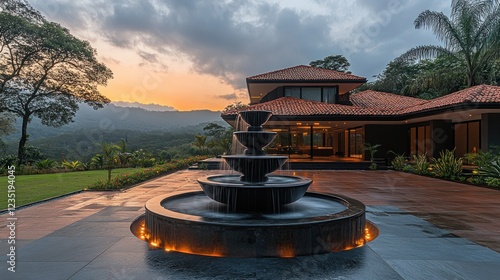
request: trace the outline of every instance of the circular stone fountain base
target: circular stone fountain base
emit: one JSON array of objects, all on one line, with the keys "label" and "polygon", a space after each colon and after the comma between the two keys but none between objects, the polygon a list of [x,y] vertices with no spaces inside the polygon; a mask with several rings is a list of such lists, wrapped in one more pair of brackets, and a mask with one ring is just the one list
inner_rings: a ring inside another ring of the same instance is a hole
[{"label": "circular stone fountain base", "polygon": [[267,212],[230,211],[226,205],[213,201],[202,192],[197,192],[178,192],[149,200],[146,204],[145,222],[142,228],[135,223],[132,227],[136,235],[149,242],[152,246],[171,251],[213,256],[254,257],[291,257],[301,255],[309,255],[341,251],[361,246],[378,235],[378,229],[365,220],[365,205],[351,198],[341,196],[308,192],[298,201],[281,207],[277,213]]}]

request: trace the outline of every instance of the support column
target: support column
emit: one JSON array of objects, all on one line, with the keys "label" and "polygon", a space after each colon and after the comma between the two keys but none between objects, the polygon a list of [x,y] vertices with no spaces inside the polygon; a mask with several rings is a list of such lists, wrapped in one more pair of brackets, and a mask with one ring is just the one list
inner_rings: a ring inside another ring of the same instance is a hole
[{"label": "support column", "polygon": [[480,129],[481,137],[481,151],[487,152],[491,146],[500,146],[500,113],[488,113],[481,115],[481,125]]},{"label": "support column", "polygon": [[310,156],[312,160],[314,156],[313,153],[314,155],[313,148],[314,144],[313,143],[314,138],[313,135],[313,125],[310,125]]}]

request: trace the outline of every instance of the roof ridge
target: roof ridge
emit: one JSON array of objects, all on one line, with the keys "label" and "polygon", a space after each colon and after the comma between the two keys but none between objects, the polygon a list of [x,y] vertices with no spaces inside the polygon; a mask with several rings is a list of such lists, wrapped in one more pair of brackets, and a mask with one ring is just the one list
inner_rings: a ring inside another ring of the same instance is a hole
[{"label": "roof ridge", "polygon": [[[366,78],[349,73],[324,68],[300,64],[302,65],[298,65],[276,70],[251,76],[246,78],[247,82],[254,80],[279,80],[288,79],[291,74],[292,78],[289,80],[333,80],[366,81]],[[310,78],[316,76],[314,75],[318,75],[321,77],[314,78]],[[299,78],[295,78],[296,75],[303,76]]]},{"label": "roof ridge", "polygon": [[285,68],[272,71],[259,74],[257,74],[246,78],[249,79],[254,78],[259,76],[271,74],[279,72],[286,70],[303,66],[307,66],[305,65],[298,65],[294,66],[288,67]]}]

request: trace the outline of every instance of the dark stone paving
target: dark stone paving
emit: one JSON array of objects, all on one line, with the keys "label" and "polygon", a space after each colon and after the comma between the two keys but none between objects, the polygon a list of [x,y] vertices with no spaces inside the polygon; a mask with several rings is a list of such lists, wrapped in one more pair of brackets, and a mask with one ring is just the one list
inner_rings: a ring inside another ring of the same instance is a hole
[{"label": "dark stone paving", "polygon": [[[380,228],[380,237],[363,247],[344,252],[285,259],[273,258],[250,259],[205,257],[153,250],[144,242],[133,236],[129,229],[131,222],[144,212],[143,203],[152,196],[181,189],[197,189],[196,183],[189,176],[198,177],[199,173],[178,173],[151,182],[159,185],[154,189],[147,184],[122,193],[84,193],[20,211],[16,258],[16,273],[9,272],[7,261],[8,244],[5,239],[0,239],[0,279],[500,279],[500,253],[460,235],[464,234],[487,243],[495,236],[498,227],[488,227],[498,221],[494,219],[496,208],[492,208],[491,216],[479,215],[487,221],[475,220],[465,209],[453,208],[455,203],[462,204],[460,199],[480,195],[495,200],[499,193],[479,190],[467,192],[467,196],[463,195],[466,189],[452,196],[454,187],[462,190],[462,186],[449,186],[451,191],[446,197],[448,202],[429,204],[433,196],[424,197],[424,193],[441,192],[441,187],[431,187],[436,180],[418,182],[411,176],[384,189],[385,177],[376,177],[366,185],[367,173],[351,172],[348,177],[338,177],[336,192],[355,197],[367,204],[367,218]],[[312,188],[316,191],[328,191],[329,173],[312,172],[317,182]],[[485,213],[482,207],[475,206],[469,213]],[[498,242],[489,243],[496,249]],[[463,225],[469,225],[469,229],[462,229]],[[7,232],[1,228],[2,237]],[[398,186],[409,185],[408,189]],[[413,201],[420,203],[417,208]],[[88,205],[96,206],[89,210]],[[400,199],[409,196],[408,200]]]},{"label": "dark stone paving", "polygon": [[378,238],[364,247],[344,252],[286,259],[273,258],[253,259],[207,257],[165,252],[161,250],[153,250],[144,242],[133,236],[129,228],[131,223],[143,210],[136,207],[107,207],[99,212],[58,230],[23,247],[17,251],[18,260],[15,274],[7,271],[6,256],[1,257],[0,272],[0,279],[496,279],[500,272],[500,253],[451,234],[447,231],[436,227],[424,220],[391,206],[368,207],[368,218],[378,226],[381,232]]}]

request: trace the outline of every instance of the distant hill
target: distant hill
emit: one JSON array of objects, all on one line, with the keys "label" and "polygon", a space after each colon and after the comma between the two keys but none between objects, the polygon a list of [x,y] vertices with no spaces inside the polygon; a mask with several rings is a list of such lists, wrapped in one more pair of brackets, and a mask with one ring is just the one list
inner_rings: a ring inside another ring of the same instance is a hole
[{"label": "distant hill", "polygon": [[126,107],[141,108],[150,111],[158,111],[162,112],[167,111],[178,111],[173,107],[150,103],[151,104],[144,104],[136,102],[115,101],[112,104],[119,107]]},{"label": "distant hill", "polygon": [[[86,104],[81,104],[73,122],[58,128],[49,127],[42,125],[39,119],[34,118],[28,127],[29,140],[32,141],[39,139],[56,136],[75,131],[88,131],[89,133],[102,132],[111,132],[115,130],[144,131],[176,131],[188,126],[194,126],[201,123],[218,122],[224,123],[220,116],[220,112],[206,110],[186,111],[149,111],[143,108],[131,107],[120,107],[113,104],[108,104],[103,109],[95,110]],[[16,120],[17,131],[3,138],[7,142],[17,141],[20,136],[20,120]]]}]

